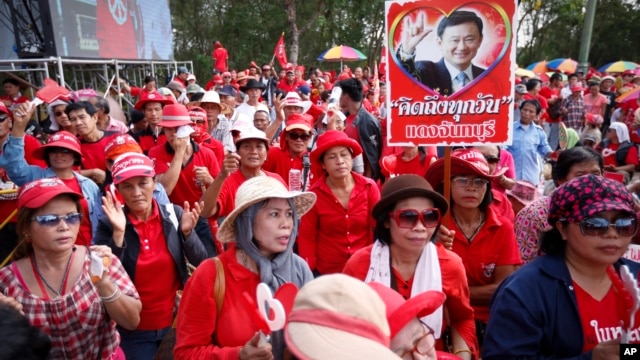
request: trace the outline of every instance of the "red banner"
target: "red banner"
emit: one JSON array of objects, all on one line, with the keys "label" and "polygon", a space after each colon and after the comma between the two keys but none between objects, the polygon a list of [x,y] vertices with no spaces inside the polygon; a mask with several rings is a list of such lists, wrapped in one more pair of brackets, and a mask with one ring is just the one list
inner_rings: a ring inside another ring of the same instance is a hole
[{"label": "red banner", "polygon": [[274,50],[274,57],[277,58],[277,59],[283,69],[286,66],[287,62],[287,58],[284,43],[284,33],[283,33],[278,41]]},{"label": "red banner", "polygon": [[512,131],[514,74],[515,68],[515,16],[517,5],[515,0],[495,0],[491,2],[483,2],[472,0],[432,0],[428,1],[386,1],[387,62],[388,120],[388,142],[392,145],[457,145],[510,144]]}]

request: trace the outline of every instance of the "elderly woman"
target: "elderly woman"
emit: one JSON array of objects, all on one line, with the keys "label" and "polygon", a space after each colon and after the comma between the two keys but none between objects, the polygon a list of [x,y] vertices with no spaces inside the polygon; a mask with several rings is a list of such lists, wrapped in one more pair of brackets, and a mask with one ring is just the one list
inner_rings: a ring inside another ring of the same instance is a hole
[{"label": "elderly woman", "polygon": [[[82,218],[80,202],[82,195],[66,186],[60,179],[46,178],[25,184],[20,190],[18,204],[19,209],[17,225],[21,243],[14,256],[14,262],[0,270],[0,290],[4,294],[2,303],[13,304],[17,309],[22,311],[31,324],[49,335],[52,345],[50,359],[125,359],[119,347],[120,338],[116,329],[116,324],[125,329],[134,329],[140,321],[141,302],[134,286],[119,260],[113,256],[107,246],[78,246],[75,241],[79,231]],[[93,273],[92,259],[95,255],[108,264],[101,273]]]},{"label": "elderly woman", "polygon": [[353,158],[362,153],[362,149],[355,140],[349,138],[344,132],[329,130],[318,137],[317,146],[311,153],[310,157],[312,164],[320,164],[325,174],[313,183],[309,190],[317,195],[318,203],[302,221],[300,235],[298,239],[299,253],[309,264],[310,268],[320,274],[340,273],[348,259],[358,250],[372,243],[374,222],[371,211],[380,198],[378,186],[370,179],[352,171]]},{"label": "elderly woman", "polygon": [[[543,197],[532,201],[517,214],[514,227],[521,258],[524,264],[529,263],[541,254],[540,249],[540,239],[542,234],[552,229],[547,220],[548,210],[550,197]],[[552,170],[552,179],[555,186],[559,186],[570,180],[583,175],[590,174],[598,176],[602,176],[604,170],[603,159],[597,152],[590,148],[582,147],[576,147],[571,149],[560,152],[556,163]]]},{"label": "elderly woman", "polygon": [[7,174],[14,183],[21,186],[28,182],[43,178],[58,177],[71,189],[84,195],[80,202],[82,209],[83,219],[80,224],[80,229],[77,239],[78,245],[91,245],[97,229],[98,221],[102,214],[99,188],[93,181],[74,170],[81,165],[82,154],[80,142],[76,136],[66,131],[60,131],[49,137],[48,143],[33,151],[32,156],[45,161],[48,168],[43,168],[33,165],[29,165],[25,159],[25,128],[34,110],[28,104],[20,104],[14,115],[12,131],[0,155],[0,167],[5,168]]},{"label": "elderly woman", "polygon": [[[610,359],[619,358],[619,335],[622,331],[621,324],[631,319],[624,319],[623,285],[617,273],[624,267],[635,277],[640,269],[639,264],[621,258],[637,231],[638,223],[633,197],[621,183],[598,176],[586,175],[569,181],[556,190],[551,196],[549,212],[549,221],[553,229],[545,233],[542,240],[542,248],[547,254],[524,267],[505,280],[496,293],[493,302],[483,350],[483,359],[526,358],[567,358]],[[635,327],[630,338],[635,342],[639,341],[634,337]],[[636,313],[635,324],[640,320]]]},{"label": "elderly woman", "polygon": [[[444,308],[440,307],[433,314],[425,319],[428,326],[435,331],[435,338],[440,339],[445,328],[444,309],[448,311],[451,330],[451,340],[452,350],[466,360],[478,355],[473,313],[469,300],[469,291],[464,268],[458,256],[433,241],[437,234],[441,218],[447,213],[448,205],[445,199],[433,190],[429,183],[422,177],[415,175],[401,175],[388,181],[383,188],[382,197],[373,209],[372,214],[376,220],[375,233],[375,243],[356,252],[346,263],[344,273],[368,282],[378,282],[397,291],[406,299],[413,298],[428,290],[442,291],[447,297]],[[440,341],[439,348],[444,350],[444,345]]]},{"label": "elderly woman", "polygon": [[[482,154],[473,148],[451,152],[451,178],[447,179],[451,184],[449,197],[451,203],[450,220],[447,227],[454,232],[454,236],[452,250],[461,258],[465,268],[469,286],[471,302],[476,320],[477,336],[481,347],[484,327],[489,317],[489,302],[495,290],[502,280],[512,273],[521,262],[515,238],[512,221],[503,215],[498,214],[491,205],[492,199],[491,181],[498,174],[490,174],[488,163]],[[444,180],[444,159],[440,159],[428,170],[426,178],[437,191],[443,194]]]},{"label": "elderly woman", "polygon": [[188,278],[187,261],[196,266],[206,258],[206,250],[193,230],[200,212],[199,204],[192,211],[185,201],[184,209],[172,204],[161,205],[152,197],[156,185],[154,168],[151,160],[143,154],[133,153],[124,153],[114,163],[112,169],[114,185],[124,200],[124,208],[109,192],[103,199],[104,216],[100,221],[95,240],[96,244],[108,245],[120,260],[139,292],[143,307],[140,317],[140,324],[134,329],[119,329],[122,337],[121,345],[128,359],[152,359],[173,321],[173,310],[176,291],[182,289]]},{"label": "elderly woman", "polygon": [[193,274],[184,291],[177,318],[177,341],[174,353],[176,359],[202,359],[206,358],[253,359],[281,359],[284,349],[284,339],[281,331],[271,334],[271,343],[261,344],[259,330],[252,316],[256,311],[247,308],[241,299],[247,296],[256,301],[256,288],[259,283],[266,283],[273,293],[285,283],[293,283],[299,288],[312,279],[313,275],[305,262],[292,251],[298,229],[298,219],[312,208],[317,197],[311,192],[289,192],[281,182],[271,177],[259,176],[246,181],[238,189],[234,209],[221,224],[218,236],[222,242],[233,242],[223,254],[213,260],[204,262]]}]

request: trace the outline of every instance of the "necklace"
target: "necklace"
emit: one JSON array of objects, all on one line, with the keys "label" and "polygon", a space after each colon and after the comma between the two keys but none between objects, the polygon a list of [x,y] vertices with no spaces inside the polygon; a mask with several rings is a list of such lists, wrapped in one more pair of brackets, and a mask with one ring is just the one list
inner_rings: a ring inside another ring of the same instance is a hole
[{"label": "necklace", "polygon": [[[37,279],[42,291],[42,283],[53,293],[57,296],[59,296],[63,293],[65,288],[67,284],[69,273],[71,266],[73,257],[75,253],[75,246],[67,261],[66,268],[60,286],[58,290],[54,289],[46,280],[39,270],[34,254],[31,255],[31,262],[37,276],[36,281]],[[43,295],[47,296],[46,295],[46,291],[43,291]]]},{"label": "necklace", "polygon": [[462,232],[462,233],[470,244],[471,242],[478,233],[485,222],[485,215],[483,214],[481,219],[479,223],[473,232],[470,236],[467,236],[462,227],[455,216],[452,216],[457,226]]},{"label": "necklace", "polygon": [[246,253],[242,250],[239,250],[241,261],[243,266],[252,272],[256,273],[257,272],[253,270],[252,267],[250,267]]}]

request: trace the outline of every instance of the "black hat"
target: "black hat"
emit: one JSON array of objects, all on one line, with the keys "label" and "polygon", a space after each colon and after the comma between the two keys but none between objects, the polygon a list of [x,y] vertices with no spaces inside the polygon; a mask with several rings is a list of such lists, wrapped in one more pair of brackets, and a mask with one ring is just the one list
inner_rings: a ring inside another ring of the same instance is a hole
[{"label": "black hat", "polygon": [[249,79],[246,85],[239,88],[242,92],[246,92],[249,89],[257,89],[264,90],[265,88],[264,84],[263,84],[254,78],[250,78],[252,79]]}]

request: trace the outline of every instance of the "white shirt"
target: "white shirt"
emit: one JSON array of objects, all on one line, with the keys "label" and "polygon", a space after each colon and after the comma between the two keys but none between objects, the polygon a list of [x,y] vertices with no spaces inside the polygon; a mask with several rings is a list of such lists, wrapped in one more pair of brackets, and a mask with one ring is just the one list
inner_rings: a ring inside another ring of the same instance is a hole
[{"label": "white shirt", "polygon": [[459,90],[464,86],[460,86],[457,81],[456,78],[460,72],[464,72],[467,77],[467,84],[474,80],[471,63],[467,68],[462,71],[458,69],[452,65],[446,60],[443,61],[448,71],[451,78],[452,89],[453,93]]}]

